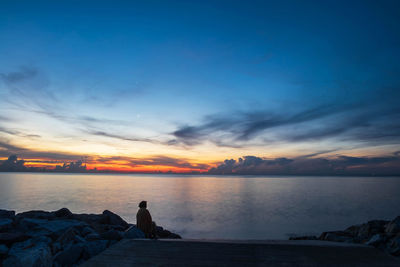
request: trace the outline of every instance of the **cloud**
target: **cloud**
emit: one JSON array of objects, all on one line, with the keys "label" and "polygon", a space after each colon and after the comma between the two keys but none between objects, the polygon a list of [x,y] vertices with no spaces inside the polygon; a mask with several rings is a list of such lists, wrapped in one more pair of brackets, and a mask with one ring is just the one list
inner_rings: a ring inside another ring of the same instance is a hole
[{"label": "cloud", "polygon": [[38,75],[38,70],[35,68],[26,66],[22,66],[19,71],[17,71],[6,73],[0,73],[0,76],[1,80],[8,84],[12,85],[21,82],[32,79],[33,78],[37,75]]},{"label": "cloud", "polygon": [[400,175],[400,158],[398,155],[381,157],[352,157],[340,155],[333,158],[309,158],[304,156],[291,159],[287,158],[281,158],[269,159],[252,156],[245,156],[236,160],[232,159],[228,159],[221,163],[216,167],[210,169],[208,173],[220,175],[221,174],[260,175],[340,175],[344,176],[349,175],[391,175],[395,176]]},{"label": "cloud", "polygon": [[120,165],[125,165],[126,167],[130,167],[157,166],[164,166],[169,167],[190,169],[197,170],[208,170],[210,167],[210,165],[201,163],[191,163],[188,159],[182,158],[177,158],[159,155],[156,155],[148,157],[142,158],[128,157],[122,156],[100,157],[93,157],[89,159],[88,163],[100,163],[113,165],[116,161]]},{"label": "cloud", "polygon": [[145,166],[166,166],[180,168],[200,169],[205,170],[209,168],[209,164],[198,164],[190,163],[187,159],[181,158],[175,158],[164,156],[153,156],[153,157],[142,159],[130,159],[129,162],[134,165]]},{"label": "cloud", "polygon": [[[43,168],[33,167],[29,167],[25,166],[25,163],[60,163],[56,161],[47,161],[35,160],[31,161],[19,160],[17,155],[10,155],[7,160],[0,162],[0,171],[5,172],[23,172],[28,171],[32,172],[43,171],[47,170]],[[62,172],[84,172],[88,171],[86,168],[86,163],[85,165],[81,159],[76,161],[68,162],[63,162],[63,165],[58,165],[51,171]]]},{"label": "cloud", "polygon": [[131,137],[115,134],[102,131],[92,130],[85,130],[85,132],[90,134],[93,135],[107,137],[121,140],[125,141],[140,142],[145,142],[152,143],[161,144],[163,143],[154,139],[147,138]]},{"label": "cloud", "polygon": [[18,158],[16,155],[12,155],[8,157],[8,159],[0,163],[0,171],[26,171],[29,169],[23,165],[25,164],[24,160],[18,160]]},{"label": "cloud", "polygon": [[248,141],[269,129],[308,122],[346,111],[349,107],[339,107],[332,106],[322,106],[303,110],[293,113],[275,113],[268,111],[264,111],[238,112],[227,115],[215,115],[206,117],[203,124],[196,126],[184,126],[173,132],[172,135],[177,138],[177,141],[189,145],[194,145],[199,144],[207,138],[211,138],[216,145],[225,145],[230,142],[224,142],[219,138],[213,138],[214,133],[222,133],[222,136],[238,142]]},{"label": "cloud", "polygon": [[356,141],[380,144],[389,143],[400,143],[400,107],[379,103],[379,105],[344,105],[334,104],[299,110],[294,112],[287,111],[276,113],[265,111],[236,112],[230,114],[206,116],[202,123],[197,125],[185,125],[170,133],[176,138],[170,141],[176,144],[182,143],[191,146],[200,144],[208,140],[219,146],[225,146],[242,147],[253,143],[257,141],[259,146],[276,142],[286,142],[293,143],[334,138],[341,141]]},{"label": "cloud", "polygon": [[11,144],[4,140],[0,140],[0,157],[7,157],[11,155],[17,155],[23,158],[35,158],[46,159],[66,161],[71,161],[80,159],[85,155],[71,154],[58,152],[46,151],[41,151],[24,148]]}]

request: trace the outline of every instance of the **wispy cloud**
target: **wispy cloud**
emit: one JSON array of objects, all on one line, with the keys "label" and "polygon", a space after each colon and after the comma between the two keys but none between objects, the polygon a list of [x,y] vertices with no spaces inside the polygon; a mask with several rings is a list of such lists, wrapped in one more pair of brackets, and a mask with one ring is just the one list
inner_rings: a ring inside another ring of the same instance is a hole
[{"label": "wispy cloud", "polygon": [[264,144],[274,142],[283,142],[292,143],[333,138],[344,141],[348,140],[381,143],[400,143],[400,108],[394,106],[374,105],[370,106],[362,105],[326,105],[313,108],[303,109],[296,112],[285,112],[275,113],[268,111],[237,112],[223,115],[214,115],[205,117],[202,124],[182,126],[172,133],[175,142],[191,146],[200,144],[207,140],[214,142],[218,146],[229,146],[234,145],[238,147],[245,146],[260,137],[269,136],[269,138],[264,138]]},{"label": "wispy cloud", "polygon": [[0,78],[6,83],[12,86],[17,83],[21,82],[34,78],[38,73],[37,69],[32,67],[24,66],[17,71],[15,71],[7,73],[0,73]]},{"label": "wispy cloud", "polygon": [[57,160],[68,161],[81,159],[84,155],[64,153],[60,152],[46,151],[41,151],[24,148],[16,145],[11,144],[5,140],[0,140],[0,157],[7,157],[11,155],[17,155],[24,158],[35,158],[44,159]]},{"label": "wispy cloud", "polygon": [[185,158],[178,158],[160,155],[155,155],[142,158],[129,157],[123,156],[117,156],[103,157],[105,156],[97,157],[92,157],[88,159],[88,163],[95,163],[110,164],[110,166],[117,163],[121,166],[130,167],[130,168],[141,167],[161,166],[168,167],[189,169],[196,170],[202,170],[204,171],[210,168],[210,164],[200,163],[194,163],[189,160]]},{"label": "wispy cloud", "polygon": [[111,133],[103,131],[88,129],[87,130],[83,130],[87,133],[92,135],[105,137],[122,140],[123,141],[142,142],[152,143],[157,144],[164,144],[164,143],[155,139],[148,138],[144,138],[128,136],[121,135],[113,133]]},{"label": "wispy cloud", "polygon": [[310,158],[305,156],[294,158],[278,158],[270,159],[251,156],[245,156],[237,160],[231,159],[227,159],[216,167],[209,170],[209,174],[236,174],[247,175],[251,174],[258,175],[391,175],[395,176],[400,175],[400,158],[398,155],[377,157],[352,157],[340,155],[332,158]]}]

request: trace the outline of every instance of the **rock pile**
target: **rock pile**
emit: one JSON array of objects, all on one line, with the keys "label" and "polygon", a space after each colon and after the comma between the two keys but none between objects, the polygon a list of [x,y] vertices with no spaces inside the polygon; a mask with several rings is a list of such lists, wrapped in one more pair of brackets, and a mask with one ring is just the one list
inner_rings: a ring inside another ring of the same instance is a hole
[{"label": "rock pile", "polygon": [[373,246],[400,258],[400,215],[391,221],[379,220],[373,220],[363,224],[351,226],[342,231],[337,231],[323,232],[319,237],[313,236],[291,237],[290,240],[321,240],[338,242],[357,243]]},{"label": "rock pile", "polygon": [[[67,208],[63,208],[54,212],[40,211],[31,211],[20,213],[16,215],[14,211],[0,210],[0,266],[73,266],[81,263],[98,254],[113,244],[124,238],[145,238],[144,233],[133,225],[129,224],[116,214],[110,211],[106,210],[101,214],[73,214]],[[180,236],[162,228],[157,226],[156,233],[159,238],[181,238]]]}]

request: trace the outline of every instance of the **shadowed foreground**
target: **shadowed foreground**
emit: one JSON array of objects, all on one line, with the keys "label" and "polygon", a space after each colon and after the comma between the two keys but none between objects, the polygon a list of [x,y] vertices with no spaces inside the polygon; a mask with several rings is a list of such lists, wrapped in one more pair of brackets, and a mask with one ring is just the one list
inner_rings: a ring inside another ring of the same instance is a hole
[{"label": "shadowed foreground", "polygon": [[351,266],[400,266],[399,260],[376,249],[368,246],[319,241],[220,241],[188,240],[157,240],[127,239],[119,242],[83,264],[82,266],[93,266],[97,267],[104,266],[174,266],[178,265],[185,266],[235,266],[254,265],[315,266],[323,265],[328,266],[346,265]]}]

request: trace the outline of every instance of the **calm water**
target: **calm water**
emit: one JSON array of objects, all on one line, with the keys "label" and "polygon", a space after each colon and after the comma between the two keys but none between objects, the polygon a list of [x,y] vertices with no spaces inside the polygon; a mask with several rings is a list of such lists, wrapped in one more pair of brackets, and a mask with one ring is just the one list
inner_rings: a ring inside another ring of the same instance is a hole
[{"label": "calm water", "polygon": [[321,177],[216,177],[149,175],[68,174],[18,173],[0,173],[0,209],[12,209],[18,212],[35,209],[52,210],[67,206],[73,213],[101,213],[105,208],[120,214],[127,222],[135,223],[135,217],[138,201],[147,200],[150,211],[156,223],[187,238],[261,239],[287,239],[290,234],[318,234],[323,231],[343,229],[353,224],[361,223],[371,219],[391,219],[400,214],[400,178],[351,178]]}]

